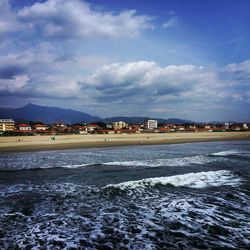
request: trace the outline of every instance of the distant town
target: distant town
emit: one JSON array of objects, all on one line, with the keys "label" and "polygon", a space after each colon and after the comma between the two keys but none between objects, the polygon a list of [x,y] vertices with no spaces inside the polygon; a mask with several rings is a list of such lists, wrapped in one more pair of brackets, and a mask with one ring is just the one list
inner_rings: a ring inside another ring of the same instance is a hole
[{"label": "distant town", "polygon": [[238,131],[250,131],[250,124],[246,123],[230,123],[200,124],[190,123],[179,125],[179,124],[157,123],[159,121],[151,119],[147,120],[142,124],[129,124],[123,121],[117,121],[110,123],[99,122],[93,123],[85,123],[67,124],[60,122],[56,122],[52,124],[45,124],[41,122],[37,122],[33,121],[25,122],[16,121],[13,119],[0,119],[0,136],[10,136],[33,135],[45,135],[80,134],[84,135],[87,134],[118,134],[153,133],[174,133],[197,132],[215,132]]}]

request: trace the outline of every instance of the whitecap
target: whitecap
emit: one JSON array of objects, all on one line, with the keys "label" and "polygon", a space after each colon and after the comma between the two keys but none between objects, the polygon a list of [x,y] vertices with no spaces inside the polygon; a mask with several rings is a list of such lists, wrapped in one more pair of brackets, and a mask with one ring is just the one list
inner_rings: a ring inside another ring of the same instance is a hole
[{"label": "whitecap", "polygon": [[208,158],[202,155],[197,155],[199,156],[184,157],[180,158],[162,159],[145,160],[133,161],[116,161],[103,163],[103,165],[107,165],[135,167],[139,166],[152,167],[171,166],[186,166],[192,164],[204,164],[212,161],[212,159],[208,159]]},{"label": "whitecap", "polygon": [[222,151],[210,154],[210,155],[215,156],[225,156],[236,155],[240,155],[244,153],[242,152],[241,152],[238,150],[225,150],[227,151]]},{"label": "whitecap", "polygon": [[122,190],[129,189],[143,189],[149,187],[153,187],[158,184],[165,185],[171,185],[177,187],[181,187],[183,186],[193,188],[219,187],[224,185],[235,186],[239,185],[241,179],[230,172],[232,171],[224,170],[217,171],[210,171],[206,172],[190,173],[179,175],[164,177],[160,177],[150,178],[134,181],[129,181],[117,184],[110,184],[105,187],[117,187]]},{"label": "whitecap", "polygon": [[66,165],[60,166],[58,167],[64,168],[73,169],[86,166],[90,165],[88,164],[75,164],[73,165]]}]

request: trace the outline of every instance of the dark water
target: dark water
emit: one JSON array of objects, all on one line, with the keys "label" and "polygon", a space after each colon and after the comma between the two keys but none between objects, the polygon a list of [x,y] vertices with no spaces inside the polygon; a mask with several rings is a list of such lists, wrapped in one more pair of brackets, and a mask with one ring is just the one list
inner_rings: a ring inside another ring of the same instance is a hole
[{"label": "dark water", "polygon": [[197,143],[187,144],[117,148],[107,149],[92,149],[9,154],[5,153],[0,154],[0,249],[145,249],[250,249],[250,243],[250,141],[236,141],[232,142]]}]

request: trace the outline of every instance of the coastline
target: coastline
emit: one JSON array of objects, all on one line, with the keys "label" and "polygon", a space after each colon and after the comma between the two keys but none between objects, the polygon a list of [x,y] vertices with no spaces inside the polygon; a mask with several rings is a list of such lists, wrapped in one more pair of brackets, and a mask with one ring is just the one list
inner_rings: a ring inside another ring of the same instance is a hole
[{"label": "coastline", "polygon": [[250,140],[250,131],[246,132],[210,132],[188,133],[177,133],[157,134],[153,133],[145,134],[130,134],[92,135],[59,135],[55,136],[55,140],[51,140],[51,136],[38,136],[0,137],[0,152],[25,152],[53,150],[79,149],[82,148],[98,148],[111,147],[152,145],[165,144],[191,143],[196,142],[222,141],[231,140]]}]

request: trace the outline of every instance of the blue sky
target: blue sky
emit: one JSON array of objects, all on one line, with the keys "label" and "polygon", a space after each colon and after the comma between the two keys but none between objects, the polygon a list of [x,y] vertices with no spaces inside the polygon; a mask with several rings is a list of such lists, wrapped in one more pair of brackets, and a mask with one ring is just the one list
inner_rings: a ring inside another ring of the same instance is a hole
[{"label": "blue sky", "polygon": [[130,0],[125,1],[111,0],[102,1],[60,0],[34,1],[21,0],[0,0],[0,42],[0,94],[2,107],[18,107],[31,102],[36,104],[76,109],[103,117],[123,115],[130,116],[177,117],[199,121],[224,120],[250,121],[250,28],[250,2],[246,0],[230,1],[231,0],[207,1],[189,0],[185,1],[175,0],[156,1]]}]

